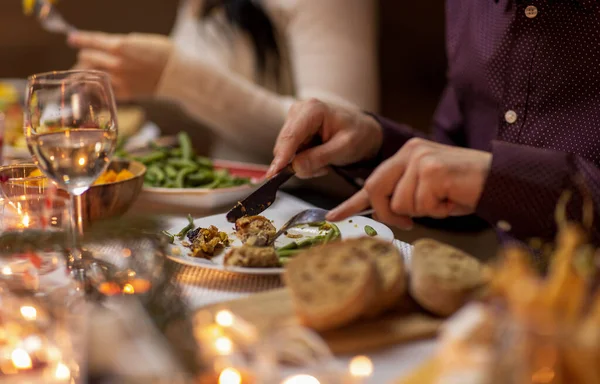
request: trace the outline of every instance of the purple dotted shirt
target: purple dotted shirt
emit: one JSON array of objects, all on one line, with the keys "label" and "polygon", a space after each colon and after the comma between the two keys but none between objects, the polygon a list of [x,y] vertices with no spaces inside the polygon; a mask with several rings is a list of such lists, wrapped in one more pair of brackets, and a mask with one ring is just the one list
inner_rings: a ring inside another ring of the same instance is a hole
[{"label": "purple dotted shirt", "polygon": [[[568,211],[572,219],[581,220],[581,209],[584,194],[594,201],[595,221],[592,235],[594,243],[600,243],[600,110],[600,0],[544,0],[522,1],[500,0],[448,0],[447,5],[447,30],[448,82],[435,115],[433,139],[443,143],[489,151],[493,154],[492,167],[475,213],[494,225],[503,220],[511,225],[511,236],[521,239],[536,237],[550,240],[555,234],[554,210],[562,191],[571,190],[574,195]],[[416,133],[408,127],[379,118],[384,128],[385,139],[379,160],[389,157]]]}]

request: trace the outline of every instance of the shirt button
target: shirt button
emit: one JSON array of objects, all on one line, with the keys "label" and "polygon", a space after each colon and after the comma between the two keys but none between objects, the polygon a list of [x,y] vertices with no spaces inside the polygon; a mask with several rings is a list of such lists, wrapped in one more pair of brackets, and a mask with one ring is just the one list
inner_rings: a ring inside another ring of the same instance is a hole
[{"label": "shirt button", "polygon": [[534,18],[537,16],[538,12],[538,11],[537,7],[530,5],[525,8],[525,15],[529,18]]},{"label": "shirt button", "polygon": [[517,120],[517,115],[515,111],[513,110],[509,110],[505,113],[504,117],[506,122],[510,124],[512,124],[516,122]]}]

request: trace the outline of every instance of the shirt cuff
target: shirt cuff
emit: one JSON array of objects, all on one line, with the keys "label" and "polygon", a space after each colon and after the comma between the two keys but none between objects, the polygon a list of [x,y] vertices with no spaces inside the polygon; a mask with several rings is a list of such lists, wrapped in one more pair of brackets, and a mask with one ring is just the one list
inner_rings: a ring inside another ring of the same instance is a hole
[{"label": "shirt cuff", "polygon": [[511,235],[521,240],[533,237],[552,238],[556,229],[554,218],[554,213],[557,202],[562,192],[569,187],[571,170],[569,154],[561,152],[498,141],[493,141],[492,146],[492,162],[490,172],[486,181],[482,195],[475,212],[494,226],[504,222],[500,227],[508,227]]}]

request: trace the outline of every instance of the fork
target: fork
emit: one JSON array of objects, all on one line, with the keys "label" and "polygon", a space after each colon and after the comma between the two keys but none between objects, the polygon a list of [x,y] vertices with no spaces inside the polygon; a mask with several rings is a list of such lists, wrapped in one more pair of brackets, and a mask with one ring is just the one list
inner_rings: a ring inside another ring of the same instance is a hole
[{"label": "fork", "polygon": [[[318,208],[304,210],[295,215],[282,226],[279,231],[277,231],[273,238],[272,237],[267,245],[272,245],[275,241],[280,236],[289,229],[301,225],[322,222],[326,221],[326,216],[330,211]],[[354,216],[365,216],[370,215],[374,213],[373,209],[369,210],[363,211]]]},{"label": "fork", "polygon": [[66,22],[62,16],[51,3],[46,0],[36,0],[33,8],[33,12],[44,29],[50,32],[68,34],[77,30],[76,28],[70,24]]}]

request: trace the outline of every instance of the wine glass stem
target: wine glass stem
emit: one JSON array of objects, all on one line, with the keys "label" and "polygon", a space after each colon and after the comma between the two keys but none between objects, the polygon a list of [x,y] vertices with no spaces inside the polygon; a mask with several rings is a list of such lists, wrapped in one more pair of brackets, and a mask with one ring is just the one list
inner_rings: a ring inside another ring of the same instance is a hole
[{"label": "wine glass stem", "polygon": [[83,234],[82,220],[81,215],[82,211],[81,202],[81,195],[70,194],[71,200],[71,221],[72,225],[70,226],[71,230],[72,258],[72,263],[76,263],[78,261],[82,259],[81,245],[80,241]]}]

